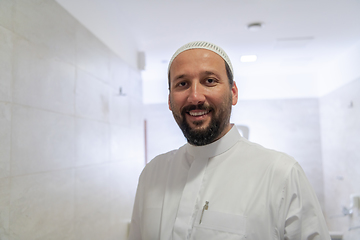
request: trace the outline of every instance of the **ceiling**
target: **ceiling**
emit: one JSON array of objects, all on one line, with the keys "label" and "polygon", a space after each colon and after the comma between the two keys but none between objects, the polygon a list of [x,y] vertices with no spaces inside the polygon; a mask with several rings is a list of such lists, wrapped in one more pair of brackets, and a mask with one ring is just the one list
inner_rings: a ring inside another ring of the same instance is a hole
[{"label": "ceiling", "polygon": [[[360,0],[354,0],[135,0],[131,1],[119,0],[56,0],[58,2],[111,48],[115,47],[115,43],[123,43],[125,35],[138,51],[145,51],[146,61],[146,69],[142,72],[143,82],[144,103],[167,102],[167,65],[169,60],[178,47],[188,42],[196,40],[203,40],[215,43],[224,49],[232,61],[241,99],[318,97],[316,75],[319,70],[324,68],[329,61],[333,61],[339,56],[360,42]],[[259,59],[253,63],[240,63],[240,56],[254,53]],[[262,28],[255,32],[247,30],[247,25],[255,22],[262,23]]]}]

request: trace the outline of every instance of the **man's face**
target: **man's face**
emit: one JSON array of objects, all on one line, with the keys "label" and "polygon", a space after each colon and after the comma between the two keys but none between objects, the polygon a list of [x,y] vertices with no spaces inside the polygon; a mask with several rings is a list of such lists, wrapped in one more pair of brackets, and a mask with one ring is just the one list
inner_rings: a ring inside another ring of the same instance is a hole
[{"label": "man's face", "polygon": [[237,103],[237,88],[235,83],[230,87],[228,78],[226,73],[225,62],[220,56],[210,50],[202,49],[192,49],[180,53],[174,60],[170,68],[170,81],[169,108],[172,112],[177,123],[183,132],[189,143],[196,145],[206,145],[220,138],[231,129],[230,122],[231,107]]}]

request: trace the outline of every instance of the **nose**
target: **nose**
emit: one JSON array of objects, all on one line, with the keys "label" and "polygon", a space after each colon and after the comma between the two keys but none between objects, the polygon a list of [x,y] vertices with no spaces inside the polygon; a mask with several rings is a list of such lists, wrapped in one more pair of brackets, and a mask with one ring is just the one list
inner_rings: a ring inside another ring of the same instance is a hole
[{"label": "nose", "polygon": [[205,102],[205,98],[203,86],[199,83],[195,82],[193,82],[190,89],[189,88],[188,102],[194,105],[196,105],[201,104]]}]

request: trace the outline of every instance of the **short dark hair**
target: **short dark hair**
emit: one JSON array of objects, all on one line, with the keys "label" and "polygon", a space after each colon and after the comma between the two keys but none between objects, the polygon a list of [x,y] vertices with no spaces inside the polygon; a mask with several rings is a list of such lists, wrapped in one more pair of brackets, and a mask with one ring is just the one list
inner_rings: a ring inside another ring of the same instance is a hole
[{"label": "short dark hair", "polygon": [[226,61],[223,62],[225,62],[225,66],[227,75],[229,81],[229,85],[231,89],[233,85],[233,80],[234,82],[233,77],[234,79],[233,75],[232,71],[231,71],[230,67]]},{"label": "short dark hair", "polygon": [[[225,60],[224,60],[226,71],[226,72],[229,82],[230,89],[232,88],[233,84],[233,75],[229,65],[228,64]],[[169,67],[168,78],[168,84],[169,92],[171,88],[170,87],[170,69]]]}]

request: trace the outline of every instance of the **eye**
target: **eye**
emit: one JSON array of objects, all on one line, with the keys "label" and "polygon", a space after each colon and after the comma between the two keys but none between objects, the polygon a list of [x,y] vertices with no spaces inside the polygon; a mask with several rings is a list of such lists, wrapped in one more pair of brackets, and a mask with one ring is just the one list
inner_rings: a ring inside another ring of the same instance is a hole
[{"label": "eye", "polygon": [[186,83],[188,82],[182,81],[178,83],[177,82],[176,87],[184,87],[188,84]]},{"label": "eye", "polygon": [[217,82],[216,79],[212,78],[207,78],[205,82],[206,82],[206,84],[212,85],[216,83]]}]

